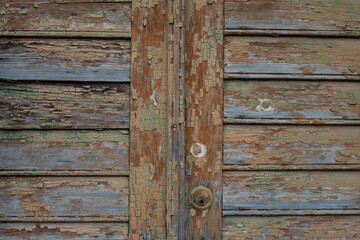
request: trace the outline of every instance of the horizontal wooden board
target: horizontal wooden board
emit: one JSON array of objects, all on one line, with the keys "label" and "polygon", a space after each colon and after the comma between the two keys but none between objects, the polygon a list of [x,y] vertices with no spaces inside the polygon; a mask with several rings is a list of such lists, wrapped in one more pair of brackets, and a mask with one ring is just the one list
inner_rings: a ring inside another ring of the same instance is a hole
[{"label": "horizontal wooden board", "polygon": [[238,172],[223,172],[223,189],[224,187],[223,208],[227,210],[265,210],[341,210],[345,212],[352,209],[356,210],[360,209],[360,171],[240,171]]},{"label": "horizontal wooden board", "polygon": [[43,83],[14,83],[0,82],[0,103],[2,107],[0,109],[0,128],[9,129],[62,129],[66,128],[73,129],[125,128],[129,128],[129,84],[125,83],[82,84],[76,83],[59,83],[55,84]]},{"label": "horizontal wooden board", "polygon": [[124,36],[131,37],[131,24],[130,20],[131,10],[131,3],[109,2],[69,2],[65,4],[61,1],[34,1],[7,1],[0,4],[0,12],[2,17],[0,21],[0,30],[1,34],[6,34],[10,35],[13,33],[16,35],[18,31],[34,32],[42,32],[44,36],[52,36],[51,32],[73,32],[80,36],[78,33],[83,32],[87,33],[87,38],[91,32],[102,32],[105,38],[109,32],[111,37],[115,32],[120,37]]},{"label": "horizontal wooden board", "polygon": [[37,223],[0,223],[0,235],[3,240],[11,240],[15,239],[20,240],[39,240],[58,239],[79,240],[102,239],[117,240],[128,239],[128,223]]},{"label": "horizontal wooden board", "polygon": [[360,80],[360,49],[360,40],[348,38],[300,38],[280,37],[275,38],[267,37],[226,37],[224,46],[225,50],[225,78],[235,79],[239,78],[250,79],[308,79],[312,80],[316,79],[343,80]]},{"label": "horizontal wooden board", "polygon": [[85,130],[72,130],[68,131],[62,130],[33,130],[7,131],[0,131],[0,162],[1,172],[11,170],[21,171],[38,170],[55,170],[53,171],[66,170],[72,171],[79,170],[115,170],[125,172],[128,170],[129,160],[128,145],[129,138],[128,131],[110,130],[99,131]]},{"label": "horizontal wooden board", "polygon": [[58,39],[28,38],[7,39],[0,39],[0,79],[11,80],[38,80],[61,81],[111,82],[130,82],[130,42],[126,40],[102,40]]},{"label": "horizontal wooden board", "polygon": [[4,177],[0,179],[0,221],[12,220],[35,219],[33,220],[46,218],[55,220],[58,218],[70,220],[80,217],[105,218],[112,220],[124,218],[128,215],[128,177],[114,177],[110,178],[102,177],[68,177],[64,178],[54,177],[36,177],[26,178]]},{"label": "horizontal wooden board", "polygon": [[360,132],[358,126],[283,126],[262,125],[260,126],[252,125],[241,125],[237,126],[229,125],[224,128],[224,164],[234,164],[245,167],[245,169],[249,167],[258,168],[262,166],[275,165],[285,168],[290,167],[295,168],[298,164],[300,169],[302,165],[328,165],[334,169],[349,165],[360,165]]},{"label": "horizontal wooden board", "polygon": [[225,26],[229,34],[238,33],[236,34],[247,33],[251,31],[266,33],[272,32],[274,34],[288,31],[288,34],[305,34],[312,35],[316,34],[327,35],[331,34],[354,35],[360,36],[360,2],[357,0],[323,0],[319,1],[307,0],[254,0],[250,1],[238,0],[229,0],[225,2]]},{"label": "horizontal wooden board", "polygon": [[356,239],[360,238],[359,229],[360,216],[289,216],[278,216],[274,217],[227,217],[223,218],[223,239],[233,240],[238,239],[274,239],[272,240],[281,239]]},{"label": "horizontal wooden board", "polygon": [[309,82],[303,81],[299,82],[281,81],[226,81],[224,91],[224,105],[225,117],[230,118],[237,118],[244,119],[248,118],[275,119],[325,119],[334,120],[339,119],[360,120],[360,83],[356,82]]}]

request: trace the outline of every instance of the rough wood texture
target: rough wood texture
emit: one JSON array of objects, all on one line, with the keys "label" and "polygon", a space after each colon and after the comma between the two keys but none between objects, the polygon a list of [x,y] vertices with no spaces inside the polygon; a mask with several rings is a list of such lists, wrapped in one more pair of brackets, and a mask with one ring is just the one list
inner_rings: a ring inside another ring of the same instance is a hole
[{"label": "rough wood texture", "polygon": [[330,168],[341,168],[345,165],[360,165],[360,132],[358,126],[258,126],[242,125],[244,126],[226,126],[224,131],[224,164],[235,164],[243,166],[244,169],[251,168],[263,168],[269,165],[280,165],[284,168],[291,167],[296,168],[296,164],[301,168],[305,165],[331,165]]},{"label": "rough wood texture", "polygon": [[336,35],[349,36],[360,36],[360,2],[357,0],[323,0],[319,1],[307,0],[253,0],[249,1],[239,0],[228,0],[225,4],[225,23],[227,34],[247,34],[251,33],[260,34],[277,34],[300,35],[319,35],[332,36]]},{"label": "rough wood texture", "polygon": [[357,239],[360,237],[359,232],[359,226],[360,216],[321,216],[317,217],[309,216],[279,216],[277,217],[225,217],[223,220],[223,239],[227,240],[244,239],[265,239],[269,240],[284,239]]},{"label": "rough wood texture", "polygon": [[41,240],[56,239],[79,240],[104,239],[113,240],[123,240],[128,239],[128,223],[39,223],[0,223],[0,235],[3,240],[10,240],[14,239],[23,240]]},{"label": "rough wood texture", "polygon": [[25,130],[21,131],[0,131],[0,163],[1,169],[0,174],[4,171],[14,170],[18,171],[37,170],[53,170],[57,171],[66,170],[70,171],[83,170],[88,170],[92,171],[99,170],[116,170],[124,173],[127,172],[129,164],[128,147],[128,131],[112,131],[108,130],[100,131],[56,131],[46,131]]},{"label": "rough wood texture", "polygon": [[229,81],[225,82],[224,97],[225,118],[260,118],[283,119],[323,119],[330,120],[341,119],[360,120],[360,84],[356,82],[309,82],[303,81],[299,82],[277,81]]},{"label": "rough wood texture", "polygon": [[224,210],[240,210],[337,210],[346,213],[347,210],[360,210],[360,174],[356,171],[244,171],[240,172],[224,172],[223,176],[224,188]]},{"label": "rough wood texture", "polygon": [[85,37],[96,36],[102,36],[104,37],[117,35],[119,37],[130,37],[130,23],[131,3],[107,2],[79,2],[69,1],[64,4],[64,1],[40,1],[32,0],[30,1],[0,1],[0,11],[2,18],[0,21],[0,35],[18,35],[22,32],[29,34],[33,33],[36,36],[61,36],[61,32],[72,33],[76,36],[81,36],[81,33],[86,33]]},{"label": "rough wood texture", "polygon": [[63,39],[21,38],[19,39],[0,39],[0,79],[15,80],[40,80],[63,81],[111,82],[130,82],[130,46],[129,41],[121,40],[93,40]]},{"label": "rough wood texture", "polygon": [[129,210],[130,220],[130,238],[135,240],[146,239],[166,239],[167,232],[166,223],[167,165],[169,150],[169,126],[167,104],[169,91],[168,84],[168,34],[166,30],[168,22],[167,0],[156,0],[147,2],[138,0],[132,2],[132,34],[131,75],[132,79],[131,90],[131,102],[130,143],[131,147],[130,156],[130,206]]},{"label": "rough wood texture", "polygon": [[84,217],[91,218],[96,221],[97,219],[118,220],[125,219],[128,215],[128,178],[124,177],[114,178],[109,178],[103,177],[99,178],[93,177],[89,178],[79,177],[71,177],[63,178],[53,177],[49,178],[43,177],[19,178],[9,177],[3,177],[0,181],[0,220],[40,220],[48,221],[51,220],[72,220]]},{"label": "rough wood texture", "polygon": [[112,128],[129,128],[129,85],[124,83],[120,84],[112,84],[108,83],[98,84],[78,84],[74,83],[68,84],[64,83],[60,84],[36,83],[12,83],[0,82],[0,128],[9,129],[62,129],[67,128],[76,129],[83,128],[87,129]]},{"label": "rough wood texture", "polygon": [[[189,211],[187,219],[186,234],[186,239],[221,239],[221,233],[222,187],[222,131],[223,109],[223,0],[213,1],[192,0],[186,2],[185,39],[185,49],[186,57],[185,66],[186,112],[187,114],[185,147],[186,159],[186,169],[188,177],[187,190],[188,195],[196,186],[203,186],[209,188],[212,192],[214,196],[214,201],[209,209],[202,211],[196,210],[189,205],[188,206]],[[185,197],[188,201],[189,196]]]},{"label": "rough wood texture", "polygon": [[314,80],[318,79],[335,80],[360,80],[360,57],[358,53],[360,49],[359,39],[341,38],[294,38],[280,37],[276,38],[264,37],[227,37],[225,40],[225,78],[236,79],[234,78],[257,79],[307,79]]}]

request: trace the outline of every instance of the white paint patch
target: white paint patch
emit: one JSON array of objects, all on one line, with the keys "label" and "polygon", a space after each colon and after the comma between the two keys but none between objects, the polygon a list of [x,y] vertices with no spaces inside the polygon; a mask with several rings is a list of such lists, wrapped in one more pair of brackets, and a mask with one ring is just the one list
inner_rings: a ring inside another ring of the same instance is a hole
[{"label": "white paint patch", "polygon": [[193,156],[198,158],[203,157],[206,155],[207,149],[205,145],[198,143],[194,143],[191,147],[190,151]]},{"label": "white paint patch", "polygon": [[156,95],[157,91],[155,90],[150,97],[150,98],[153,102],[153,103],[156,107],[158,104],[156,100]]},{"label": "white paint patch", "polygon": [[268,99],[261,99],[259,98],[260,103],[257,107],[256,105],[256,110],[259,112],[274,112],[275,109],[271,106],[272,102],[272,100]]}]

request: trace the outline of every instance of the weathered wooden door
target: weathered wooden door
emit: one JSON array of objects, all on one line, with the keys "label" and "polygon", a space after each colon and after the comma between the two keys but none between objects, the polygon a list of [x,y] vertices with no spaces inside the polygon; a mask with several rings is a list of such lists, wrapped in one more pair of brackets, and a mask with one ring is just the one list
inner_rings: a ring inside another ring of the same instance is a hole
[{"label": "weathered wooden door", "polygon": [[0,0],[0,239],[310,239],[359,239],[360,202],[360,2],[356,0],[170,0],[25,0]]}]

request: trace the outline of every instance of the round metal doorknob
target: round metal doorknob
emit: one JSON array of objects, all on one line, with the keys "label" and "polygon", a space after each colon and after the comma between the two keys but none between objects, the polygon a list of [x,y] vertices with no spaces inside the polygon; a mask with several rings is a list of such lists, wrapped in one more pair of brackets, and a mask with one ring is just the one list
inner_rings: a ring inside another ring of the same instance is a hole
[{"label": "round metal doorknob", "polygon": [[210,189],[202,186],[198,186],[191,191],[190,196],[190,202],[193,208],[194,208],[201,211],[207,209],[212,205],[214,198],[212,193]]}]

